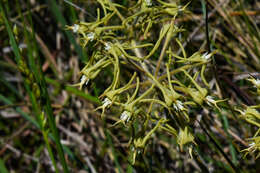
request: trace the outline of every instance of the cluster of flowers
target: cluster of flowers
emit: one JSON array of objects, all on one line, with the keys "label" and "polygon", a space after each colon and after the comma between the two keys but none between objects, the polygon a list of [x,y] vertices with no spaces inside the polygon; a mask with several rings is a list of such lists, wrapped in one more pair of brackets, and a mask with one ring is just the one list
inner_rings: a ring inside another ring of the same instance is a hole
[{"label": "cluster of flowers", "polygon": [[[253,137],[249,139],[250,143],[248,148],[241,151],[245,152],[245,156],[249,153],[258,153],[256,156],[256,158],[260,157],[260,114],[258,110],[256,110],[260,108],[260,105],[256,105],[252,106],[243,106],[245,107],[244,110],[237,109],[238,113],[239,111],[241,115],[239,115],[249,123],[257,127],[258,129],[254,136]],[[252,84],[254,88],[256,88],[257,91],[256,92],[259,97],[260,95],[260,80],[253,77],[252,77],[248,79]]]},{"label": "cluster of flowers", "polygon": [[[111,68],[113,71],[113,81],[100,97],[103,101],[101,106],[96,109],[102,109],[102,118],[106,117],[104,112],[112,106],[119,107],[118,121],[114,125],[121,123],[128,127],[138,119],[143,132],[143,136],[131,138],[129,143],[133,149],[133,157],[132,162],[134,163],[136,154],[144,149],[148,141],[156,131],[163,130],[168,132],[175,136],[181,149],[187,144],[195,144],[191,128],[189,128],[190,118],[189,114],[193,108],[207,106],[220,109],[217,104],[224,100],[216,100],[216,97],[211,96],[208,91],[209,85],[204,76],[206,67],[215,52],[209,54],[205,53],[197,52],[188,57],[185,51],[177,37],[178,33],[184,31],[175,24],[175,19],[180,12],[185,12],[186,6],[181,7],[173,3],[169,3],[159,0],[154,3],[149,0],[140,0],[131,7],[127,9],[120,5],[107,0],[97,0],[104,13],[104,17],[100,18],[100,9],[97,9],[97,20],[93,22],[82,22],[66,27],[79,35],[83,48],[91,42],[92,55],[86,65],[81,72],[82,77],[79,83],[75,85],[81,88],[91,80],[95,79],[104,68]],[[141,73],[142,77],[134,72],[129,82],[124,85],[120,80],[126,65]],[[164,59],[167,58],[168,62],[158,60],[158,68],[166,69],[163,72],[155,75],[148,69],[155,69],[152,62],[151,57],[155,58],[158,51]],[[171,41],[177,43],[182,50],[182,56],[177,56],[172,49]],[[160,33],[156,33],[152,26],[161,27]],[[170,116],[159,114],[164,109]],[[157,37],[151,37],[151,33],[160,35]],[[125,16],[123,16],[120,10],[124,11]],[[178,79],[178,74],[182,79]],[[172,121],[177,121],[174,123],[169,123]],[[176,124],[175,128],[171,124]]]}]

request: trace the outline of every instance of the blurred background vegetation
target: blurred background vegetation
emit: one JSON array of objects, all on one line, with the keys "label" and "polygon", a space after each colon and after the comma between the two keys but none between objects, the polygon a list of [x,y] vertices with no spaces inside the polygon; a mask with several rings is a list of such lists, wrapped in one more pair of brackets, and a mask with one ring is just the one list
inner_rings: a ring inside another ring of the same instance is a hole
[{"label": "blurred background vegetation", "polygon": [[[194,172],[260,172],[259,161],[254,155],[250,154],[245,157],[241,150],[250,147],[247,139],[253,136],[258,129],[254,126],[249,124],[238,116],[239,114],[227,105],[258,105],[260,100],[250,82],[246,80],[250,77],[260,78],[260,34],[259,30],[260,20],[260,3],[256,0],[208,0],[208,20],[210,46],[219,51],[215,56],[217,68],[216,72],[221,82],[220,88],[215,88],[213,92],[221,98],[229,98],[228,104],[223,106],[222,112],[214,110],[199,110],[203,116],[204,127],[195,126],[196,150],[192,160],[188,152],[180,151],[176,144],[176,139],[166,134],[156,133],[149,142],[149,146],[144,154],[138,156],[134,167],[128,161],[127,143],[129,136],[127,129],[116,127],[106,128],[115,122],[112,111],[108,113],[106,122],[101,120],[99,111],[93,111],[100,103],[98,97],[109,83],[107,79],[111,78],[111,71],[105,71],[100,78],[91,81],[89,85],[82,90],[69,86],[80,81],[78,74],[88,60],[90,51],[87,47],[82,49],[76,36],[73,32],[65,29],[65,25],[72,25],[79,21],[94,21],[96,17],[96,10],[99,6],[95,0],[1,0],[0,35],[0,172],[54,172],[58,170],[62,172]],[[207,43],[205,27],[206,4],[204,0],[183,1],[176,0],[177,3],[183,6],[190,2],[187,8],[189,13],[183,15],[176,20],[176,24],[185,29],[180,39],[188,55],[198,50],[207,50]],[[126,6],[132,3],[127,0],[114,0],[113,2]],[[156,56],[150,61],[157,62]]]}]

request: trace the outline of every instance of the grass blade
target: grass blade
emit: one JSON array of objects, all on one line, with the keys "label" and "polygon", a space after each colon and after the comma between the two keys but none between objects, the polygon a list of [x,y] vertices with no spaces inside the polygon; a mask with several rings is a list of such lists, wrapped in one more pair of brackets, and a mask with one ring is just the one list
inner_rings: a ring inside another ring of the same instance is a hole
[{"label": "grass blade", "polygon": [[3,173],[9,173],[6,167],[5,166],[4,162],[1,158],[0,160],[0,172]]},{"label": "grass blade", "polygon": [[[68,169],[64,156],[63,150],[61,145],[59,136],[58,132],[53,115],[53,114],[48,93],[46,84],[43,75],[41,71],[41,68],[36,68],[40,65],[35,63],[34,58],[32,55],[32,51],[33,50],[29,49],[29,57],[30,67],[31,67],[38,85],[40,87],[40,91],[41,95],[40,97],[42,102],[43,108],[47,115],[50,127],[55,139],[55,141],[62,166],[65,173],[69,172]],[[29,75],[30,73],[29,69],[26,69],[26,63],[22,58],[15,40],[15,38],[5,14],[4,9],[4,8],[1,1],[0,3],[1,15],[2,15],[10,40],[11,45],[15,54],[16,61],[20,69],[25,71],[25,74]],[[37,103],[36,98],[34,94],[35,93],[30,90],[30,84],[34,84],[28,77],[28,80],[25,80],[25,87],[30,97],[34,111],[38,117],[40,116],[41,109]],[[39,124],[42,131],[44,132],[44,130],[43,125],[40,119],[41,118],[37,118],[41,124]],[[27,30],[25,30],[25,34],[27,37],[27,42],[29,37]],[[53,161],[54,161],[53,153],[49,150],[51,152],[50,155],[51,156]],[[53,163],[58,173],[57,168],[55,162],[53,162]],[[33,48],[30,44],[30,42],[28,42],[28,46],[32,48]],[[48,140],[45,140],[45,141],[48,147]],[[7,3],[6,6],[8,6]]]},{"label": "grass blade", "polygon": [[[66,19],[64,17],[60,11],[60,10],[56,2],[56,1],[51,0],[47,0],[48,3],[50,4],[51,10],[55,17],[58,22],[61,23],[62,27],[65,28],[65,26],[67,23]],[[87,60],[87,58],[81,47],[77,44],[75,39],[71,32],[66,30],[64,31],[71,44],[74,46],[76,51],[80,58],[83,62]]]}]

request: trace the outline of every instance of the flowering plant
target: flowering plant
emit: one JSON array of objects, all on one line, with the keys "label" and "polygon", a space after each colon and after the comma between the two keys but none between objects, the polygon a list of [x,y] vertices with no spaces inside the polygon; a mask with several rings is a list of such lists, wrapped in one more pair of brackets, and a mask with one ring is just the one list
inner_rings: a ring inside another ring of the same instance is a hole
[{"label": "flowering plant", "polygon": [[[122,124],[133,131],[132,124],[138,122],[145,125],[139,129],[144,133],[141,137],[132,136],[129,140],[129,146],[131,154],[131,161],[134,165],[137,153],[142,152],[148,143],[153,134],[159,131],[165,131],[175,136],[181,149],[188,145],[189,151],[195,143],[192,129],[190,127],[191,120],[189,114],[198,107],[203,106],[208,106],[221,110],[216,104],[226,100],[217,100],[209,94],[209,85],[204,75],[207,66],[211,61],[211,57],[217,52],[208,53],[196,52],[188,57],[178,37],[184,30],[175,23],[176,18],[180,15],[186,13],[186,5],[182,7],[175,3],[168,3],[158,0],[154,4],[152,1],[140,0],[130,8],[126,9],[125,7],[107,0],[97,0],[100,6],[97,10],[97,17],[96,21],[90,22],[79,22],[67,28],[78,34],[83,47],[90,46],[91,54],[86,66],[81,71],[82,77],[80,83],[75,85],[82,89],[83,85],[96,78],[103,69],[110,68],[113,72],[113,79],[109,87],[101,94],[100,99],[103,99],[102,104],[95,110],[102,109],[101,117],[105,118],[106,111],[111,107],[115,106],[119,107],[118,112],[115,116],[118,116],[118,121],[114,125]],[[128,83],[121,82],[125,72],[129,73],[133,72]],[[176,43],[182,51],[182,56],[176,54],[174,49]],[[159,33],[154,31],[152,27],[160,27]],[[158,35],[158,38],[154,37],[149,37],[153,34]],[[100,10],[103,10],[104,15],[102,18]],[[127,66],[132,69],[131,71],[124,67]],[[158,113],[164,111],[164,113]]]}]

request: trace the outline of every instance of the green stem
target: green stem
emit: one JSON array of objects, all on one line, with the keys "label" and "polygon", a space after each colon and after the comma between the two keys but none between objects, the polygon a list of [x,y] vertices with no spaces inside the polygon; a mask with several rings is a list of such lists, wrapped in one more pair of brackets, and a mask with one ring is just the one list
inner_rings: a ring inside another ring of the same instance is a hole
[{"label": "green stem", "polygon": [[46,132],[43,128],[42,130],[42,133],[44,138],[44,142],[45,141],[48,152],[53,164],[54,168],[55,168],[55,172],[58,173],[59,172],[57,168],[56,162],[54,156],[49,142],[48,137],[47,130]]}]

